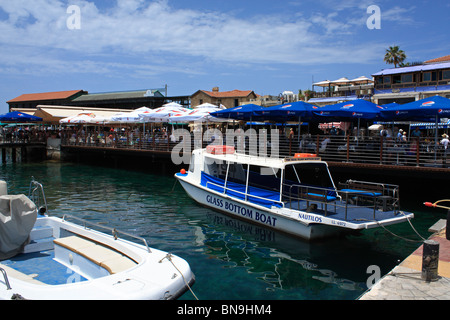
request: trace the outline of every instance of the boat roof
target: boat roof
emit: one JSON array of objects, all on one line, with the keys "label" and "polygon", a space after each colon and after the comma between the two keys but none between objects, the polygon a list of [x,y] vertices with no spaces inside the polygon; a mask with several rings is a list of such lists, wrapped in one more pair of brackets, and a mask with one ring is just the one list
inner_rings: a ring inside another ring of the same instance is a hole
[{"label": "boat roof", "polygon": [[276,168],[280,169],[284,169],[286,165],[309,163],[313,162],[316,163],[327,163],[323,161],[322,162],[320,157],[296,158],[295,157],[287,158],[277,158],[248,155],[236,152],[227,154],[212,154],[207,152],[205,148],[202,151],[204,156],[215,160],[237,162],[237,163],[254,165],[264,167]]}]

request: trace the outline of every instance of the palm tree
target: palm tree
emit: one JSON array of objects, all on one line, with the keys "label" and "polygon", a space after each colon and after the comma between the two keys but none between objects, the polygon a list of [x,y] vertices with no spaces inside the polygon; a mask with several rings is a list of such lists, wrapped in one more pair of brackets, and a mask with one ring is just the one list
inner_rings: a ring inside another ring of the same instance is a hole
[{"label": "palm tree", "polygon": [[385,53],[384,61],[388,64],[394,64],[395,68],[397,68],[397,65],[403,63],[406,58],[406,53],[402,50],[400,50],[399,46],[391,46],[390,48],[386,50],[386,55]]}]

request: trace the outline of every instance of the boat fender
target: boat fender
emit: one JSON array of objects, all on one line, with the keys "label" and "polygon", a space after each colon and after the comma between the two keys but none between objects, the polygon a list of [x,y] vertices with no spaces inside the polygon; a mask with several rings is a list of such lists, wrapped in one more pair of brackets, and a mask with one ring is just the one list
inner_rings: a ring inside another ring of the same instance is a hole
[{"label": "boat fender", "polygon": [[42,206],[39,208],[39,213],[40,215],[44,215],[46,212],[46,207]]},{"label": "boat fender", "polygon": [[181,174],[185,175],[186,174],[186,170],[185,169],[181,169],[180,172]]}]

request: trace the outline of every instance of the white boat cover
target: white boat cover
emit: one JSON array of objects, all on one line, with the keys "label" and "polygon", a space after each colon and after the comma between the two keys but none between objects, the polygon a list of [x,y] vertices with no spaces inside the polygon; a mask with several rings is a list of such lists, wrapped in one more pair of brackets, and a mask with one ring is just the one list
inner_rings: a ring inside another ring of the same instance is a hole
[{"label": "white boat cover", "polygon": [[0,261],[14,256],[20,252],[24,245],[28,243],[29,236],[37,218],[37,212],[35,204],[30,199],[24,195],[2,195],[0,198]]}]

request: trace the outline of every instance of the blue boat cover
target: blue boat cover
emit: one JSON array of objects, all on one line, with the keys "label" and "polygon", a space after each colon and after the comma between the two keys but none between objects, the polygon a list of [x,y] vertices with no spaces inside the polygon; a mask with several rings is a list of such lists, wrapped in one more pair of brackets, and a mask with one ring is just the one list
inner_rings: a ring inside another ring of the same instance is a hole
[{"label": "blue boat cover", "polygon": [[[273,206],[278,207],[282,207],[282,204],[279,202],[280,196],[279,192],[272,191],[250,186],[249,186],[248,190],[248,194],[247,201],[269,208]],[[201,185],[218,192],[223,193],[224,189],[225,182],[223,179],[217,178],[202,172],[201,177]],[[226,194],[241,200],[245,200],[246,185],[241,184],[237,183],[228,181]]]}]

